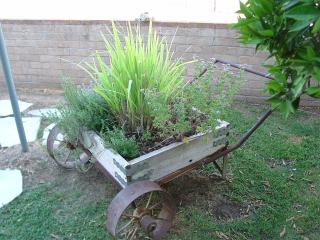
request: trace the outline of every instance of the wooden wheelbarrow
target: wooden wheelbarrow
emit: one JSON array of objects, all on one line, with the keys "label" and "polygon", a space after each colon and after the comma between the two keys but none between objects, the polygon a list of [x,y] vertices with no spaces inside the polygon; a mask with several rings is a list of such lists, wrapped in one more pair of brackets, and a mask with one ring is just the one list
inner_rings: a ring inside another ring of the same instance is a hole
[{"label": "wooden wheelbarrow", "polygon": [[[213,163],[220,173],[222,177],[226,177],[226,172],[228,160],[228,154],[240,147],[251,135],[271,114],[273,110],[268,110],[258,120],[234,145],[228,145],[228,139],[230,124],[224,121],[220,121],[214,133],[197,134],[188,138],[187,142],[176,142],[149,153],[128,161],[112,149],[105,146],[100,136],[92,131],[84,131],[76,146],[65,139],[57,125],[52,129],[47,140],[47,148],[50,156],[62,167],[70,169],[77,168],[82,171],[86,171],[95,163],[101,170],[120,190],[108,207],[106,217],[106,225],[109,232],[117,239],[133,239],[140,238],[145,235],[153,239],[160,239],[171,227],[176,211],[174,199],[160,186],[204,164]],[[219,60],[214,62],[225,64],[268,78],[266,75],[232,64]],[[217,162],[221,159],[222,163]]]}]

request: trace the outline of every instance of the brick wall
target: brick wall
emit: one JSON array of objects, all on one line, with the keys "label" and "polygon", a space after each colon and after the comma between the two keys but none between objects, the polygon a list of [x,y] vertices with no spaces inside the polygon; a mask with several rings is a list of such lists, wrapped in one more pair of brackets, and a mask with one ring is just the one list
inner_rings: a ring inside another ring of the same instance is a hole
[{"label": "brick wall", "polygon": [[[97,50],[103,50],[103,45],[100,36],[100,31],[107,33],[106,26],[110,26],[110,21],[48,21],[26,20],[22,21],[16,20],[0,20],[4,33],[15,82],[17,88],[36,89],[59,89],[62,77],[67,76],[79,83],[86,83],[90,81],[89,77],[75,65],[81,61],[87,60],[89,56]],[[255,53],[254,46],[245,46],[238,43],[237,36],[237,31],[229,28],[227,25],[215,24],[180,23],[154,23],[154,26],[160,34],[166,36],[170,41],[175,34],[173,46],[176,56],[181,56],[186,60],[191,60],[195,57],[207,60],[211,58],[218,58],[235,63],[244,64],[248,67],[256,70],[265,72],[265,70],[261,65],[265,63],[266,53]],[[265,80],[249,74],[245,74],[244,81],[241,92],[238,98],[247,100],[253,102],[263,102],[266,96],[260,91],[265,85]],[[320,103],[307,97],[302,104],[310,106],[319,104]],[[187,78],[193,75],[193,67],[189,66],[186,72]],[[0,88],[4,88],[4,81],[2,71],[0,77]],[[147,26],[142,26],[143,30],[147,30]],[[120,25],[126,25],[122,22],[119,22]]]}]

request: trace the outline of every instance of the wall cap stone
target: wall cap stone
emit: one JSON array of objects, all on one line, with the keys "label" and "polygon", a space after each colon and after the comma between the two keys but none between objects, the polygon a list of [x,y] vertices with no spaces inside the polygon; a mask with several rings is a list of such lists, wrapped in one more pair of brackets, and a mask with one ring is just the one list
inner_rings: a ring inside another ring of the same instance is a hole
[{"label": "wall cap stone", "polygon": [[[9,19],[0,19],[0,23],[5,24],[14,24],[21,25],[25,24],[30,25],[92,25],[111,24],[112,20],[37,20]],[[218,23],[184,22],[171,22],[153,21],[153,26],[171,27],[175,27],[180,26],[178,27],[199,28],[209,28],[222,29],[229,28],[231,24]],[[116,20],[114,21],[120,24],[124,24],[128,22],[134,23],[138,23],[138,21],[122,21],[124,20],[118,21]],[[146,26],[150,23],[141,22],[142,27],[144,25]]]}]

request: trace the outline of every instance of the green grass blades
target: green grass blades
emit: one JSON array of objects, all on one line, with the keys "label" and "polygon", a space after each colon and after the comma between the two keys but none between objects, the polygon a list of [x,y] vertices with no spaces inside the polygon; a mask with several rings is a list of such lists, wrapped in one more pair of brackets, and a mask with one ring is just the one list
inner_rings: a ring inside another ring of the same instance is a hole
[{"label": "green grass blades", "polygon": [[99,52],[97,52],[93,63],[85,63],[84,68],[96,82],[95,91],[104,98],[108,106],[124,127],[131,132],[141,131],[147,129],[151,126],[152,122],[150,114],[150,107],[145,100],[145,95],[148,90],[154,90],[164,95],[166,101],[179,92],[183,85],[184,66],[186,63],[179,60],[173,60],[173,54],[171,51],[171,44],[168,44],[165,38],[160,38],[152,27],[151,22],[148,31],[146,41],[144,41],[140,30],[140,26],[136,26],[133,30],[129,22],[124,33],[120,33],[116,25],[113,22],[111,32],[112,40],[107,39],[103,34],[101,34],[105,44],[105,49],[111,63],[107,64]]}]

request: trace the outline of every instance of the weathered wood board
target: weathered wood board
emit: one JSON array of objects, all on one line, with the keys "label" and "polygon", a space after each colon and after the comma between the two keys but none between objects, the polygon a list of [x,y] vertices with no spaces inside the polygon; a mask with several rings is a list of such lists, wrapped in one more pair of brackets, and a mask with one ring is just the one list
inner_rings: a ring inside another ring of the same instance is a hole
[{"label": "weathered wood board", "polygon": [[83,143],[84,147],[88,149],[99,163],[109,174],[121,187],[125,187],[127,184],[127,177],[125,171],[126,167],[130,164],[124,158],[111,148],[107,148],[99,135],[92,131],[82,132]]},{"label": "weathered wood board", "polygon": [[199,134],[189,137],[186,142],[177,142],[129,161],[126,160],[115,151],[105,146],[102,139],[95,133],[91,131],[85,132],[83,134],[83,144],[93,155],[99,163],[120,186],[124,187],[131,182],[143,180],[149,180],[156,181],[174,172],[198,161],[214,153],[226,145],[229,128],[229,123],[222,121],[221,120],[214,133]]}]

